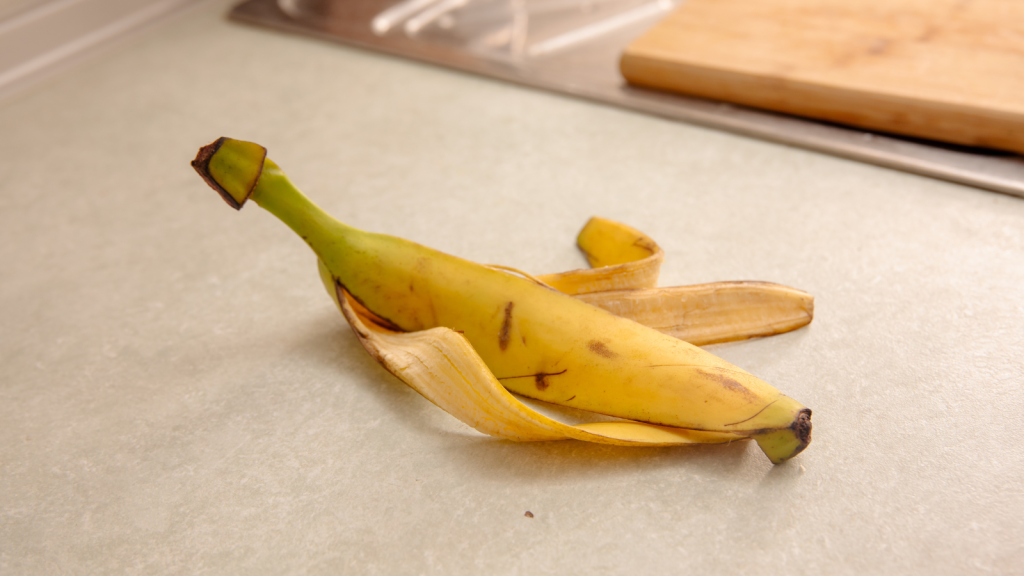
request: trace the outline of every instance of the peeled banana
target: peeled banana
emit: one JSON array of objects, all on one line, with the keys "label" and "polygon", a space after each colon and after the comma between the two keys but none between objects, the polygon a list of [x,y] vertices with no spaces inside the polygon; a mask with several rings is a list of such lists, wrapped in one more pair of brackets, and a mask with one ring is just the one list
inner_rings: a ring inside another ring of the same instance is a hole
[{"label": "peeled banana", "polygon": [[[317,255],[322,281],[366,349],[386,368],[435,403],[482,432],[518,440],[573,438],[617,444],[661,445],[755,440],[772,462],[779,463],[799,454],[811,441],[811,411],[754,376],[671,334],[676,328],[662,325],[667,334],[606,311],[631,299],[607,291],[649,291],[638,296],[655,306],[672,296],[653,288],[664,253],[649,239],[629,227],[597,218],[587,225],[578,241],[595,268],[539,278],[461,259],[396,237],[359,231],[330,217],[304,196],[258,144],[222,138],[201,149],[191,165],[236,210],[250,199],[275,215],[302,237]],[[754,294],[754,306],[738,306],[736,317],[750,317],[758,296],[777,303],[792,317],[783,322],[762,321],[751,331],[733,325],[705,342],[780,332],[809,322],[812,311],[808,295],[773,285],[735,286],[732,294]],[[520,395],[628,420],[568,426],[542,416],[516,400],[506,389]]]}]

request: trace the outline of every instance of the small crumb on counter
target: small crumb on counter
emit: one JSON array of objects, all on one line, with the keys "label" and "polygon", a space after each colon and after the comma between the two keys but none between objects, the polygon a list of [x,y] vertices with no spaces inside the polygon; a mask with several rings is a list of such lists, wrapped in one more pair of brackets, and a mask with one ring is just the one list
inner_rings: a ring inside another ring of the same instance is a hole
[{"label": "small crumb on counter", "polygon": [[526,511],[524,515],[525,517],[530,518],[534,518],[534,514],[532,512],[528,511]]}]

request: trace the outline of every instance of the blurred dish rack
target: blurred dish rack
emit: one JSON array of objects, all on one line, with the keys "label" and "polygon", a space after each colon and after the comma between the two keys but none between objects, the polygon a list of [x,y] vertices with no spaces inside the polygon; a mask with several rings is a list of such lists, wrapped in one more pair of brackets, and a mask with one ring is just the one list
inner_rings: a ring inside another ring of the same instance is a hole
[{"label": "blurred dish rack", "polygon": [[1024,157],[1009,153],[973,149],[870,132],[725,103],[629,86],[618,71],[619,56],[629,43],[674,8],[675,0],[248,0],[235,6],[228,16],[234,20],[377,51],[665,117],[1017,196],[1024,197]]}]

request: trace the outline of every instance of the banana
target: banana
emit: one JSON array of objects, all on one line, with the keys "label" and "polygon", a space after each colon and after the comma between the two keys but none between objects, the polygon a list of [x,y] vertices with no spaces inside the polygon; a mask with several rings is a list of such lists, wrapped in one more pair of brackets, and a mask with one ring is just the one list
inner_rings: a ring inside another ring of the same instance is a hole
[{"label": "banana", "polygon": [[[811,411],[754,376],[692,345],[553,289],[542,281],[483,266],[395,237],[361,231],[335,220],[306,198],[257,144],[222,138],[202,148],[191,165],[233,208],[240,209],[249,198],[276,216],[301,236],[317,255],[324,284],[369,352],[406,382],[421,382],[431,377],[431,366],[457,366],[453,359],[470,366],[478,358],[477,374],[482,370],[508,390],[527,397],[633,421],[617,428],[644,431],[635,435],[610,433],[608,437],[627,436],[624,443],[674,443],[667,437],[689,438],[676,443],[754,439],[773,463],[783,462],[804,450],[811,440]],[[660,266],[661,250],[651,243],[601,263],[620,265],[650,259]],[[587,433],[603,430],[601,425],[588,425]],[[417,362],[427,367],[413,375]],[[450,382],[459,381],[453,367]]]}]

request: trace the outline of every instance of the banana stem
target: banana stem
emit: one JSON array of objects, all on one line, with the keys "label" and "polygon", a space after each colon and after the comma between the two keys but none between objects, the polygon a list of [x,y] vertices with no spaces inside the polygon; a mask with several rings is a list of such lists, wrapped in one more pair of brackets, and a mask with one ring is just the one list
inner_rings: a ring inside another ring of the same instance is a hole
[{"label": "banana stem", "polygon": [[325,212],[297,189],[279,167],[271,159],[265,159],[261,175],[251,195],[251,199],[261,207],[272,213],[300,236],[310,247],[320,259],[328,263],[339,255],[347,253],[349,248],[347,240],[356,229],[344,224]]},{"label": "banana stem", "polygon": [[358,230],[340,222],[322,210],[298,190],[283,171],[271,160],[266,157],[266,150],[262,146],[228,138],[222,138],[200,149],[192,165],[204,180],[233,208],[239,209],[250,199],[279,218],[301,237],[321,259],[328,263],[338,257],[324,258],[328,255],[345,254],[349,238]]}]

